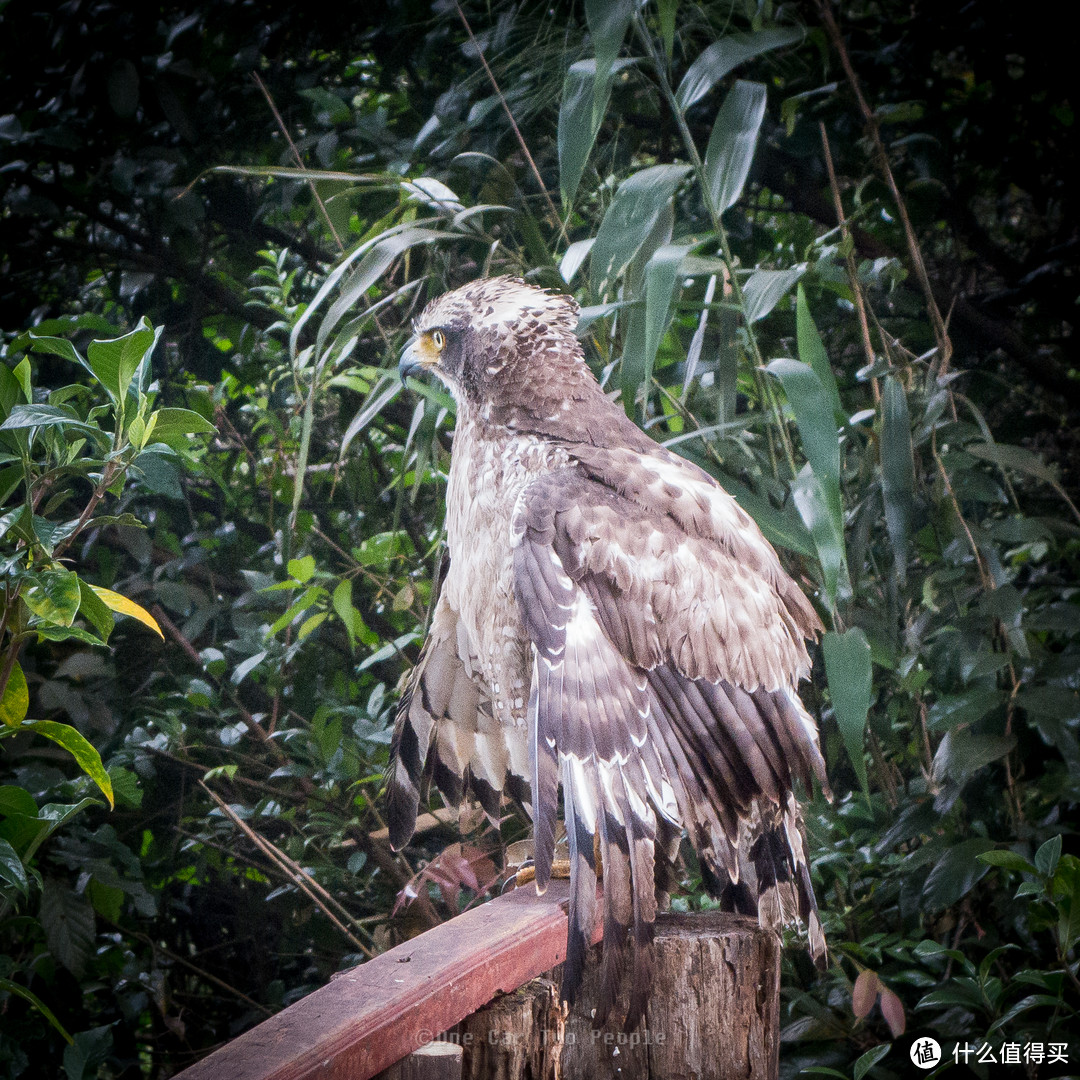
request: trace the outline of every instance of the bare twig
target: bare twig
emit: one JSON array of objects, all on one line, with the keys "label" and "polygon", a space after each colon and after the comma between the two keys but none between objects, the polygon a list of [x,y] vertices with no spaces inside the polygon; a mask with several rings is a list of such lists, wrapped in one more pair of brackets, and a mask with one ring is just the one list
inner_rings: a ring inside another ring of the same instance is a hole
[{"label": "bare twig", "polygon": [[[860,325],[863,347],[868,367],[872,368],[876,360],[871,339],[866,307],[858,277],[857,267],[854,254],[854,244],[844,214],[839,187],[825,126],[823,122],[819,122],[821,140],[838,222],[845,250],[845,260]],[[880,402],[880,389],[877,378],[873,377],[870,381],[875,403]]]},{"label": "bare twig", "polygon": [[[294,158],[299,168],[304,169],[305,165],[299,152],[269,91],[257,72],[253,72],[251,76],[264,95],[278,125],[292,152]],[[345,251],[344,244],[337,231],[329,215],[325,205],[317,190],[313,180],[309,178],[308,183],[313,196],[332,235],[340,251]]]},{"label": "bare twig", "polygon": [[234,825],[239,829],[296,884],[350,942],[369,959],[373,954],[329,908],[334,907],[347,919],[352,920],[351,914],[302,867],[254,830],[235,813],[203,780],[198,783]]},{"label": "bare twig", "polygon": [[874,146],[880,169],[892,193],[905,236],[912,265],[924,295],[939,352],[937,374],[942,375],[948,370],[952,349],[947,327],[936,301],[915,232],[891,168],[877,119],[863,94],[859,80],[854,70],[841,32],[827,0],[816,0],[816,5],[825,29],[838,55],[863,117],[867,131]]},{"label": "bare twig", "polygon": [[547,202],[552,218],[562,226],[561,219],[539,171],[506,100],[484,55],[474,35],[468,20],[459,3],[455,0],[455,7],[467,33],[470,42],[473,46],[503,108],[539,187]]}]

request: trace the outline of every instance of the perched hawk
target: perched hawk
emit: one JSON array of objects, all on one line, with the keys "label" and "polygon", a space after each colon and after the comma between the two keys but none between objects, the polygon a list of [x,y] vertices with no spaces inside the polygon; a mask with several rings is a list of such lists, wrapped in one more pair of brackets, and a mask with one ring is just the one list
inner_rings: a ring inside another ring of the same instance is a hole
[{"label": "perched hawk", "polygon": [[398,365],[403,375],[431,371],[447,385],[458,404],[445,522],[450,562],[423,650],[397,714],[387,778],[391,843],[399,849],[413,834],[419,798],[431,779],[453,806],[471,794],[496,818],[504,790],[532,808],[537,888],[543,891],[551,876],[560,783],[571,866],[571,896],[563,997],[574,1001],[597,912],[595,845],[603,870],[603,948],[598,1019],[606,1018],[619,992],[629,936],[632,974],[627,1029],[639,1023],[648,993],[654,918],[685,827],[698,854],[705,885],[730,906],[773,926],[802,917],[815,960],[826,951],[809,874],[800,810],[792,792],[794,781],[827,783],[816,728],[794,689],[811,667],[805,643],[822,629],[818,617],[753,521],[708,474],[653,442],[606,396],[588,368],[575,333],[578,309],[572,299],[504,277],[471,283],[428,304]]}]

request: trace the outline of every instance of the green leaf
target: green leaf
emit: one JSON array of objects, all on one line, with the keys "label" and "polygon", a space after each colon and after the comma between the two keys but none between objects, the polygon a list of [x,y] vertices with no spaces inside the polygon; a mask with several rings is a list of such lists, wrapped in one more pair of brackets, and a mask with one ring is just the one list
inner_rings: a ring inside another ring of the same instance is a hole
[{"label": "green leaf", "polygon": [[797,349],[799,360],[809,365],[818,376],[832,404],[834,418],[838,420],[844,415],[835,376],[822,340],[810,312],[802,283],[797,287],[796,306]]},{"label": "green leaf", "polygon": [[728,35],[715,42],[699,54],[684,75],[676,93],[676,101],[680,110],[684,112],[701,99],[721,80],[737,66],[752,58],[772,49],[800,42],[804,32],[798,27],[761,30],[751,34],[734,34]]},{"label": "green leaf", "polygon": [[1043,843],[1035,854],[1035,865],[1039,873],[1047,877],[1053,877],[1061,856],[1062,846],[1062,838],[1060,834]]},{"label": "green leaf", "polygon": [[872,669],[870,648],[862,628],[854,627],[841,634],[831,630],[825,634],[822,645],[830,696],[844,743],[864,792],[869,792],[864,753],[864,738],[872,688]]},{"label": "green leaf", "polygon": [[308,555],[300,558],[292,559],[288,562],[287,570],[291,577],[302,584],[307,582],[314,574],[316,567],[316,562],[313,556]]},{"label": "green leaf", "polygon": [[840,471],[840,450],[837,429],[829,396],[816,372],[807,364],[792,359],[780,358],[770,362],[765,370],[779,379],[794,413],[802,441],[802,447],[814,473],[825,485],[839,489]]},{"label": "green leaf", "polygon": [[813,541],[821,568],[829,608],[834,610],[838,595],[850,595],[851,588],[847,578],[845,547],[842,530],[837,528],[837,515],[821,483],[807,463],[799,473],[791,489],[792,499]]},{"label": "green leaf", "polygon": [[22,595],[27,607],[36,615],[52,624],[70,628],[78,611],[81,599],[78,575],[73,571],[54,569],[35,574],[33,583]]},{"label": "green leaf", "polygon": [[80,596],[79,614],[89,621],[103,641],[107,642],[115,624],[115,620],[109,607],[97,594],[91,586],[81,580],[79,582]]},{"label": "green leaf", "polygon": [[612,68],[620,50],[628,27],[638,5],[638,0],[585,0],[585,14],[595,53],[595,65],[596,71],[594,84],[593,123],[598,127],[605,111]]},{"label": "green leaf", "polygon": [[927,719],[929,728],[938,730],[973,724],[996,708],[1004,704],[1006,699],[1002,690],[976,688],[958,695],[941,695],[928,710]]},{"label": "green leaf", "polygon": [[266,658],[267,650],[262,650],[249,657],[237,666],[230,677],[230,681],[233,685],[237,685]]},{"label": "green leaf", "polygon": [[853,1075],[854,1080],[861,1080],[869,1070],[887,1055],[892,1047],[892,1043],[886,1043],[875,1047],[861,1055],[854,1064]]},{"label": "green leaf", "polygon": [[1080,940],[1080,861],[1076,857],[1067,855],[1060,860],[1053,883],[1053,892],[1058,912],[1058,938],[1062,954],[1069,954]]},{"label": "green leaf", "polygon": [[25,897],[29,892],[29,883],[23,863],[18,854],[12,846],[6,839],[0,838],[0,879],[19,890]]},{"label": "green leaf", "polygon": [[166,442],[171,438],[188,434],[211,434],[216,432],[216,427],[195,411],[182,408],[163,408],[153,413],[151,418],[153,426],[150,431],[150,436],[153,440]]},{"label": "green leaf", "polygon": [[452,233],[416,228],[409,228],[387,236],[369,249],[349,278],[342,286],[338,296],[331,305],[319,326],[316,337],[315,356],[322,359],[325,345],[331,334],[347,313],[352,310],[372,286],[382,278],[393,262],[409,249],[417,245],[453,238]]},{"label": "green leaf", "polygon": [[42,892],[39,916],[48,947],[54,958],[77,978],[81,978],[88,958],[92,953],[95,941],[95,923],[93,908],[86,899],[77,895],[62,883],[53,879],[46,879]]},{"label": "green leaf", "polygon": [[22,400],[26,401],[18,380],[10,369],[4,364],[0,363],[0,419],[6,418],[11,409]]},{"label": "green leaf", "polygon": [[58,722],[43,720],[26,720],[22,725],[23,730],[29,729],[55,742],[71,753],[82,770],[95,782],[107,799],[111,808],[114,804],[114,799],[111,780],[103,765],[99,752],[72,726]]},{"label": "green leaf", "polygon": [[932,773],[934,780],[940,783],[947,779],[962,786],[979,770],[1011,752],[1016,746],[1016,736],[974,735],[967,729],[950,728],[942,740],[934,756]]},{"label": "green leaf", "polygon": [[6,816],[14,814],[26,815],[36,819],[38,812],[37,804],[32,795],[24,788],[13,785],[2,785],[0,789],[0,815]]},{"label": "green leaf", "polygon": [[721,214],[735,203],[741,195],[749,171],[766,105],[766,90],[765,85],[739,80],[727,95],[714,124],[707,149],[704,167],[704,180],[716,214]]},{"label": "green leaf", "polygon": [[964,449],[974,456],[1002,467],[1022,472],[1053,485],[1059,481],[1055,469],[1045,465],[1037,455],[1021,447],[1006,444],[983,442],[973,442],[965,445]]},{"label": "green leaf", "polygon": [[29,337],[29,347],[34,352],[59,356],[72,362],[92,372],[92,370],[87,362],[77,351],[68,339],[52,336],[39,336],[30,330]]},{"label": "green leaf", "polygon": [[73,1039],[49,1008],[32,992],[19,984],[5,978],[0,978],[0,990],[21,998],[31,1004],[69,1044],[73,1042]]},{"label": "green leaf", "polygon": [[771,361],[766,370],[779,379],[794,413],[814,483],[800,473],[792,490],[799,512],[815,540],[824,573],[831,607],[835,605],[836,596],[850,594],[850,585],[847,578],[843,507],[840,485],[840,448],[834,415],[829,397],[819,377],[809,365],[792,359],[781,358]]},{"label": "green leaf", "polygon": [[911,435],[911,425],[906,395],[900,382],[890,374],[885,378],[882,393],[882,424],[880,446],[883,491],[887,529],[893,548],[896,573],[901,586],[906,582],[907,551],[914,491],[914,462]]},{"label": "green leaf", "polygon": [[642,387],[648,389],[659,344],[668,326],[672,299],[679,276],[679,270],[683,258],[690,249],[689,245],[675,245],[665,244],[655,251],[645,266],[644,275],[645,311],[636,311],[637,319],[632,319],[633,332],[628,332],[621,367],[621,380],[623,400],[628,409],[632,408]]},{"label": "green leaf", "polygon": [[782,270],[755,270],[742,286],[745,318],[749,324],[767,316],[805,272],[805,264]]},{"label": "green leaf", "polygon": [[598,298],[611,287],[633,259],[653,230],[661,215],[670,205],[676,189],[690,171],[688,166],[674,165],[658,165],[635,172],[620,185],[603,219],[590,255],[590,278],[593,291]]},{"label": "green leaf", "polygon": [[977,857],[994,848],[993,842],[983,838],[974,838],[954,845],[943,854],[928,875],[922,891],[923,902],[927,911],[934,912],[952,905],[964,897],[991,868]]},{"label": "green leaf", "polygon": [[144,316],[134,330],[118,338],[92,341],[87,350],[87,358],[90,368],[116,402],[123,401],[136,371],[154,347],[162,331],[161,326],[155,329]]},{"label": "green leaf", "polygon": [[59,425],[98,436],[103,434],[100,428],[82,421],[75,410],[71,406],[42,404],[20,404],[12,407],[10,413],[0,426],[0,430],[8,430],[55,426]]},{"label": "green leaf", "polygon": [[560,191],[566,206],[572,203],[606,111],[614,75],[635,62],[626,58],[614,61],[606,79],[598,82],[596,59],[590,58],[573,63],[564,77],[557,129]]},{"label": "green leaf", "polygon": [[19,663],[15,661],[11,670],[0,704],[0,722],[10,728],[16,728],[21,724],[27,713],[29,704],[28,689],[24,673]]},{"label": "green leaf", "polygon": [[1035,873],[1036,869],[1029,861],[1011,850],[995,849],[983,853],[976,857],[981,861],[992,866],[1019,872]]},{"label": "green leaf", "polygon": [[[401,391],[402,385],[394,376],[387,374],[376,384],[364,405],[350,423],[342,438],[339,459],[343,458],[352,441],[362,432],[390,401],[394,399]],[[422,384],[414,382],[410,384],[415,388],[428,389]]]}]

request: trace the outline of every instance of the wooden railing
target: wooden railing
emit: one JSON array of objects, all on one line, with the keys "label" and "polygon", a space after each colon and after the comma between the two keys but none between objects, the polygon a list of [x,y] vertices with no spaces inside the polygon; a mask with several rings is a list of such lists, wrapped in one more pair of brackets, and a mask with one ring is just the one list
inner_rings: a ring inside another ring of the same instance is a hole
[{"label": "wooden railing", "polygon": [[[230,1042],[178,1075],[180,1080],[367,1080],[392,1066],[397,1077],[491,1077],[531,1075],[561,1075],[565,1080],[694,1075],[706,1080],[738,1076],[753,1080],[776,1077],[779,1006],[779,952],[776,937],[733,915],[662,916],[658,924],[656,978],[644,1030],[630,1035],[614,1030],[597,1031],[581,1003],[565,1019],[557,1006],[557,968],[565,955],[568,883],[554,881],[542,898],[529,886],[496,898],[362,964]],[[598,964],[589,965],[582,1000],[589,1001]],[[490,1001],[527,985],[526,992],[485,1009]],[[443,1040],[427,1047],[425,1064],[413,1054],[443,1035]],[[546,982],[529,983],[545,973],[553,973]],[[439,1050],[446,1051],[441,1062],[433,1060]]]}]

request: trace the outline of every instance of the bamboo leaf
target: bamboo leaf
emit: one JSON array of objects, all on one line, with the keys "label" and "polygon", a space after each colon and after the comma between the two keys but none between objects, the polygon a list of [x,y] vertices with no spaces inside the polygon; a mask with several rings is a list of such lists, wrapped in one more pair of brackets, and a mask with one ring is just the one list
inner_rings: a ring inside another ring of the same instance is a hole
[{"label": "bamboo leaf", "polygon": [[840,478],[840,449],[836,425],[828,395],[818,376],[806,363],[786,358],[779,358],[770,362],[765,370],[779,379],[794,413],[801,437],[803,450],[814,472],[824,485],[835,485],[838,491]]},{"label": "bamboo leaf", "polygon": [[704,167],[705,182],[715,211],[720,215],[735,203],[741,195],[749,170],[766,105],[766,90],[765,85],[739,80],[727,95],[715,121],[707,149]]},{"label": "bamboo leaf", "polygon": [[767,316],[805,272],[805,264],[782,270],[755,270],[743,285],[744,309],[745,318],[749,324]]},{"label": "bamboo leaf", "polygon": [[835,377],[822,340],[810,312],[801,281],[797,289],[796,312],[798,360],[809,365],[819,377],[832,403],[834,415],[839,422],[844,414]]},{"label": "bamboo leaf", "polygon": [[32,1005],[65,1040],[69,1044],[73,1044],[73,1039],[49,1008],[31,991],[7,978],[0,978],[0,991],[20,997]]},{"label": "bamboo leaf", "polygon": [[872,670],[870,648],[862,629],[854,627],[841,634],[831,630],[825,634],[822,645],[828,685],[834,711],[844,743],[864,792],[869,792],[864,753],[864,739],[872,687]]},{"label": "bamboo leaf", "polygon": [[897,578],[902,586],[906,581],[907,552],[914,491],[914,465],[910,418],[905,392],[898,380],[892,375],[885,377],[882,393],[882,425],[880,445],[880,454],[886,525],[894,553],[894,562]]},{"label": "bamboo leaf", "polygon": [[590,58],[573,63],[564,78],[557,130],[557,141],[561,192],[564,203],[572,203],[606,111],[614,75],[635,62],[629,59],[615,59],[603,84],[598,82],[596,59]]},{"label": "bamboo leaf", "polygon": [[1019,471],[1050,484],[1058,483],[1057,473],[1054,469],[1045,465],[1037,455],[1021,447],[1007,444],[982,442],[973,442],[965,445],[964,449],[974,456],[1002,467]]},{"label": "bamboo leaf", "polygon": [[702,51],[687,70],[676,92],[676,101],[680,110],[684,112],[708,94],[711,89],[737,66],[767,51],[801,41],[804,33],[799,27],[764,29],[751,34],[733,34],[725,36]]},{"label": "bamboo leaf", "polygon": [[635,172],[620,185],[603,219],[591,252],[590,280],[593,293],[598,297],[611,288],[641,248],[670,204],[677,188],[690,172],[688,165],[658,165]]},{"label": "bamboo leaf", "polygon": [[653,367],[659,344],[669,324],[669,315],[682,259],[690,249],[689,245],[675,245],[665,244],[653,253],[645,267],[644,276],[645,307],[635,309],[631,321],[631,328],[627,335],[621,370],[621,383],[624,403],[628,410],[632,408],[642,387],[647,388],[652,376]]}]

